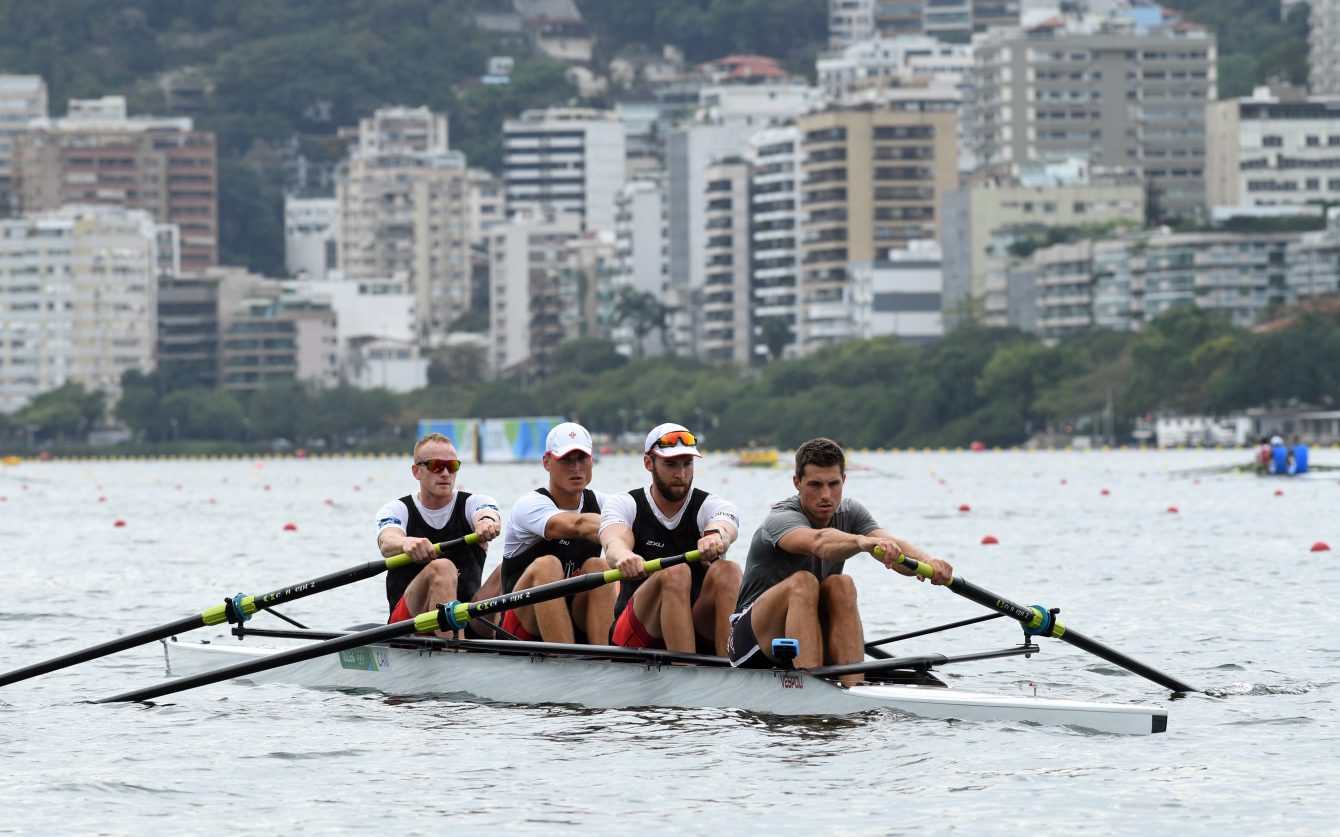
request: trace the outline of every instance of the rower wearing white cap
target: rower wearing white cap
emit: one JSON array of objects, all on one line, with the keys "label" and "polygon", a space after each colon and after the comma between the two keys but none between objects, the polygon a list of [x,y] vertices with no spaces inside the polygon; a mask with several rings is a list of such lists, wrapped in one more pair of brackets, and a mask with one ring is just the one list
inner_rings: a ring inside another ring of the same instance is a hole
[{"label": "rower wearing white cap", "polygon": [[[702,457],[694,434],[680,424],[664,423],[652,430],[645,440],[643,462],[652,479],[652,486],[610,496],[601,514],[600,537],[608,564],[624,574],[616,607],[612,642],[618,645],[725,656],[732,612],[742,576],[739,565],[722,557],[738,536],[738,514],[734,503],[692,486],[695,460]],[[647,577],[643,562],[693,550],[701,552],[700,562],[669,568]]]},{"label": "rower wearing white cap", "polygon": [[[593,473],[593,447],[590,433],[578,423],[562,422],[549,431],[542,463],[549,476],[548,485],[520,497],[511,511],[505,533],[502,569],[502,592],[507,593],[550,583],[581,573],[604,572],[609,568],[601,558],[598,537],[601,510],[609,495],[588,488]],[[506,611],[501,627],[520,639],[564,643],[607,644],[614,611],[615,590],[609,584],[573,596]]]}]

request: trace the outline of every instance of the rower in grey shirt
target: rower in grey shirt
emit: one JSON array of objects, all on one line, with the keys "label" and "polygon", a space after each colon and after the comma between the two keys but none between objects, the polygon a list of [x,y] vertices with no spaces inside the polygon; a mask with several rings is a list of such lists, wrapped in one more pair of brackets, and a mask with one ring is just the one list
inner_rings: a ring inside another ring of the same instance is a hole
[{"label": "rower in grey shirt", "polygon": [[[832,575],[841,574],[844,570],[846,559],[826,561],[812,555],[790,553],[777,544],[790,531],[800,528],[814,528],[802,509],[799,495],[794,495],[776,503],[752,538],[736,609],[737,613],[745,610],[764,592],[794,573],[803,570],[809,571],[821,582]],[[866,535],[880,527],[868,510],[857,501],[843,498],[827,527],[851,534]]]},{"label": "rower in grey shirt", "polygon": [[[796,453],[796,469],[792,478],[797,494],[775,505],[751,542],[726,651],[733,666],[770,667],[784,662],[774,655],[773,640],[786,637],[800,645],[793,656],[797,668],[859,662],[864,656],[863,632],[853,580],[844,573],[845,560],[863,552],[902,575],[914,575],[902,566],[901,555],[909,556],[932,567],[932,583],[944,584],[952,580],[952,566],[885,532],[861,504],[843,498],[846,459],[842,448],[831,440],[820,438],[802,444]],[[843,676],[846,685],[861,681],[861,674]]]}]

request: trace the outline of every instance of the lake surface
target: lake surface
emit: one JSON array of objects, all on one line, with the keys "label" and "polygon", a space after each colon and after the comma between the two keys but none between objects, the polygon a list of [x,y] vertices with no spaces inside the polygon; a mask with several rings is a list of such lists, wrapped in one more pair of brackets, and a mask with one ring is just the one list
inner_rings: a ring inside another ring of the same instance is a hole
[{"label": "lake surface", "polygon": [[[153,706],[84,704],[164,677],[158,643],[0,689],[0,832],[158,834],[180,831],[440,833],[445,830],[644,832],[998,833],[1039,829],[1058,834],[1340,833],[1340,551],[1309,552],[1318,540],[1340,549],[1340,482],[1182,472],[1241,462],[1246,452],[857,453],[847,487],[892,532],[955,564],[956,574],[1020,603],[1060,607],[1066,625],[1208,691],[1171,702],[1166,691],[1060,642],[1045,640],[1042,655],[963,664],[945,671],[952,684],[989,691],[1161,703],[1171,710],[1167,734],[1137,738],[1031,726],[918,720],[882,711],[854,719],[786,720],[718,710],[596,711],[557,706],[515,707],[232,683],[183,692]],[[388,459],[24,463],[0,468],[0,672],[200,612],[237,592],[256,594],[376,559],[373,516],[384,501],[414,489],[406,458]],[[972,602],[857,558],[853,562],[868,639],[983,614]],[[788,471],[732,468],[723,453],[700,463],[697,484],[736,500],[744,517],[737,561],[770,503],[791,493]],[[313,627],[333,628],[385,618],[383,582],[375,578],[289,604],[283,612]],[[899,653],[962,653],[1016,645],[1021,635],[1008,619],[896,645]],[[511,503],[544,478],[536,466],[465,466],[459,486]],[[615,456],[597,463],[594,486],[612,492],[645,484],[639,459]],[[1313,462],[1340,464],[1340,451],[1320,450]]]}]

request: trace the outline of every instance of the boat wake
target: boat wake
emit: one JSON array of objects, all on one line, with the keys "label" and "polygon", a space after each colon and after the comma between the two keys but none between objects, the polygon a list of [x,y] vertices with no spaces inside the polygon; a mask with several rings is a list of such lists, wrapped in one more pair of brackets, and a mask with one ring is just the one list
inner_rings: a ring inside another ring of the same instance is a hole
[{"label": "boat wake", "polygon": [[1221,698],[1247,696],[1300,695],[1307,694],[1315,690],[1320,684],[1306,684],[1280,685],[1245,683],[1236,683],[1217,688],[1206,689],[1204,693],[1209,696]]}]

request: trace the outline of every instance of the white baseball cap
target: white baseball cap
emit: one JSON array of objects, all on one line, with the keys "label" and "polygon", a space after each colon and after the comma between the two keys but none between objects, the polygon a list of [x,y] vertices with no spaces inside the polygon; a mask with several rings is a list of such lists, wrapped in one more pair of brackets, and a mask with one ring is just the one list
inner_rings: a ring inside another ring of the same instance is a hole
[{"label": "white baseball cap", "polygon": [[[703,456],[696,447],[696,439],[694,434],[681,425],[673,423],[662,423],[652,430],[645,439],[644,452],[665,458],[669,458],[687,455],[698,457]],[[676,433],[685,434],[679,438],[673,439],[672,444],[666,445],[662,440],[666,437]]]},{"label": "white baseball cap", "polygon": [[581,451],[589,455],[593,455],[593,446],[592,439],[588,431],[580,425],[572,422],[564,422],[555,426],[549,431],[546,441],[546,451],[557,458],[561,458],[574,451]]},{"label": "white baseball cap", "polygon": [[1270,445],[1283,445],[1284,441],[1282,437],[1278,435],[1274,435],[1270,440]]}]

